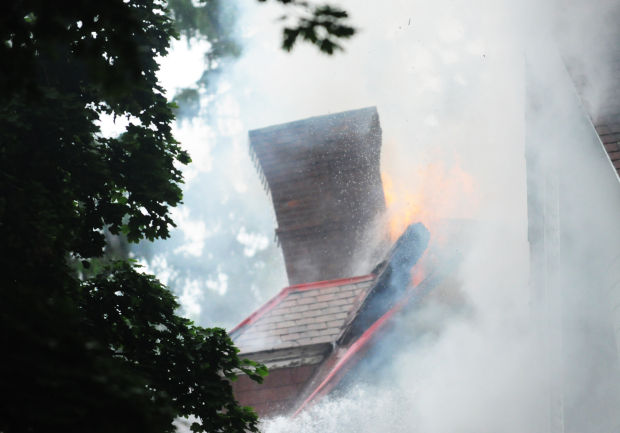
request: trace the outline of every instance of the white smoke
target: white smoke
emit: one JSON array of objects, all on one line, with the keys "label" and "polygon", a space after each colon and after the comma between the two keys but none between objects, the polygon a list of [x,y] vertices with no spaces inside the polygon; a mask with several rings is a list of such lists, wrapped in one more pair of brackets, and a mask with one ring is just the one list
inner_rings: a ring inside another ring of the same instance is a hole
[{"label": "white smoke", "polygon": [[[582,71],[589,80],[585,95],[588,106],[595,113],[605,76],[589,71],[594,63],[605,64],[602,54],[614,41],[598,39],[599,50],[591,50],[592,30],[604,25],[616,2],[527,2],[482,0],[361,2],[340,2],[361,30],[341,54],[329,59],[314,52],[314,48],[299,46],[291,55],[279,51],[278,8],[258,8],[248,0],[243,25],[247,39],[246,53],[228,78],[236,90],[241,117],[248,129],[377,104],[384,133],[381,169],[390,174],[395,183],[416,185],[418,168],[434,164],[459,167],[475,179],[477,206],[462,209],[462,213],[479,221],[454,276],[469,314],[446,315],[445,309],[433,302],[398,329],[412,334],[411,343],[392,347],[383,370],[372,384],[360,384],[343,395],[327,398],[295,419],[281,418],[264,421],[264,432],[374,432],[378,431],[457,432],[528,432],[559,431],[552,418],[557,409],[551,401],[556,378],[560,377],[567,426],[575,431],[612,431],[617,425],[617,353],[607,354],[613,361],[595,361],[614,344],[607,293],[619,278],[611,260],[619,255],[618,229],[609,219],[620,209],[617,180],[577,99],[558,54],[570,59],[582,59]],[[564,266],[572,266],[562,277],[568,301],[542,301],[530,289],[525,141],[536,140],[535,152],[549,164],[549,148],[572,153],[561,161],[570,162],[580,185],[564,184],[564,195],[591,196],[587,208],[577,209],[576,200],[566,199],[564,233],[573,233],[570,247],[563,247]],[[562,351],[569,359],[558,363],[550,353],[545,321],[562,314]],[[422,339],[416,337],[421,321],[434,324],[435,329]],[[528,92],[535,92],[540,106],[533,114]],[[590,261],[584,251],[605,265],[577,266]],[[609,368],[605,374],[588,374],[587,370]],[[526,123],[526,116],[537,116],[538,121]]]}]

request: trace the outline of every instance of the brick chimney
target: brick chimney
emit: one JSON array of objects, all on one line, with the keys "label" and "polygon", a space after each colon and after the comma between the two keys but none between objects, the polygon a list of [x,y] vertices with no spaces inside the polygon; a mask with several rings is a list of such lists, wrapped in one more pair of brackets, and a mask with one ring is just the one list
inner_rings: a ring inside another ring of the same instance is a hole
[{"label": "brick chimney", "polygon": [[250,148],[272,198],[278,224],[276,235],[282,247],[289,283],[296,284],[347,277],[355,274],[356,253],[368,249],[365,236],[385,209],[385,204],[380,175],[381,128],[376,108],[372,107],[307,119],[250,131]]}]

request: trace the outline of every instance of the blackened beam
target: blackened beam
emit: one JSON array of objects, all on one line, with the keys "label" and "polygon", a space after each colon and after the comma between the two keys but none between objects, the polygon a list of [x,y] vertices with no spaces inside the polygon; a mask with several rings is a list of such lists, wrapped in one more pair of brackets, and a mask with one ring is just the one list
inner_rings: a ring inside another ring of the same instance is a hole
[{"label": "blackened beam", "polygon": [[377,320],[391,308],[403,295],[411,283],[411,270],[418,261],[426,249],[431,235],[422,223],[416,223],[409,226],[396,242],[392,248],[377,280],[352,321],[340,340],[340,344],[345,345],[356,339]]}]

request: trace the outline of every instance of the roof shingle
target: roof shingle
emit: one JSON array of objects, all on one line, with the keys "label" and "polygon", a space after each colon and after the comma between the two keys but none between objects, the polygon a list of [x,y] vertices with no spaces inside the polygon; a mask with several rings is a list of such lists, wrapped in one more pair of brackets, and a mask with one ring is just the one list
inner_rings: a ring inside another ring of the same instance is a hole
[{"label": "roof shingle", "polygon": [[235,343],[243,353],[257,352],[267,350],[281,349],[319,343],[330,343],[335,342],[347,323],[351,314],[356,311],[365,295],[373,283],[374,277],[368,276],[355,279],[337,280],[331,285],[309,285],[302,287],[293,287],[285,289],[285,293],[278,302],[252,322],[237,330],[233,335]]}]

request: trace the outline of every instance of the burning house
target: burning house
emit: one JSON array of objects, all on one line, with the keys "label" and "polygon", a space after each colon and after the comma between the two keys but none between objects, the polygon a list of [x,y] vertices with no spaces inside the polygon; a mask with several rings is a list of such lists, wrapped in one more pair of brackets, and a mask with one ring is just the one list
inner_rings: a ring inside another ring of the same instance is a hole
[{"label": "burning house", "polygon": [[[290,285],[230,332],[244,356],[265,363],[271,371],[262,386],[241,377],[233,386],[240,403],[254,406],[261,415],[296,414],[327,394],[334,393],[363,375],[365,359],[398,333],[388,332],[401,312],[414,310],[433,295],[458,300],[458,282],[452,280],[452,266],[459,261],[458,248],[440,251],[435,243],[436,229],[414,223],[392,240],[382,217],[386,208],[380,171],[381,131],[377,109],[369,108],[277,125],[250,132],[250,148],[273,202],[278,222],[276,235],[282,247]],[[611,97],[596,110],[585,103],[588,85],[580,80],[579,63],[559,54],[560,49],[542,46],[528,48],[524,70],[523,133],[529,253],[529,287],[523,287],[523,296],[531,301],[531,322],[539,339],[535,363],[545,379],[536,384],[541,397],[539,432],[614,432],[620,428],[620,363],[618,353],[620,338],[620,236],[617,221],[620,210],[620,188],[618,184],[620,165],[620,106],[613,86],[600,91]],[[457,244],[463,222],[441,226],[442,234]],[[608,72],[618,75],[616,62]]]},{"label": "burning house", "polygon": [[413,305],[441,280],[438,273],[423,277],[421,268],[433,258],[432,249],[428,250],[430,236],[426,227],[419,223],[410,225],[391,247],[384,218],[385,202],[379,169],[381,142],[381,130],[377,111],[374,107],[307,119],[250,132],[250,145],[260,173],[272,197],[278,223],[276,235],[281,244],[290,285],[232,330],[230,334],[243,356],[266,364],[271,371],[264,384],[258,385],[242,376],[233,386],[240,403],[255,407],[261,415],[292,413],[300,410],[333,390],[371,347],[376,343],[376,338],[396,313]]}]

